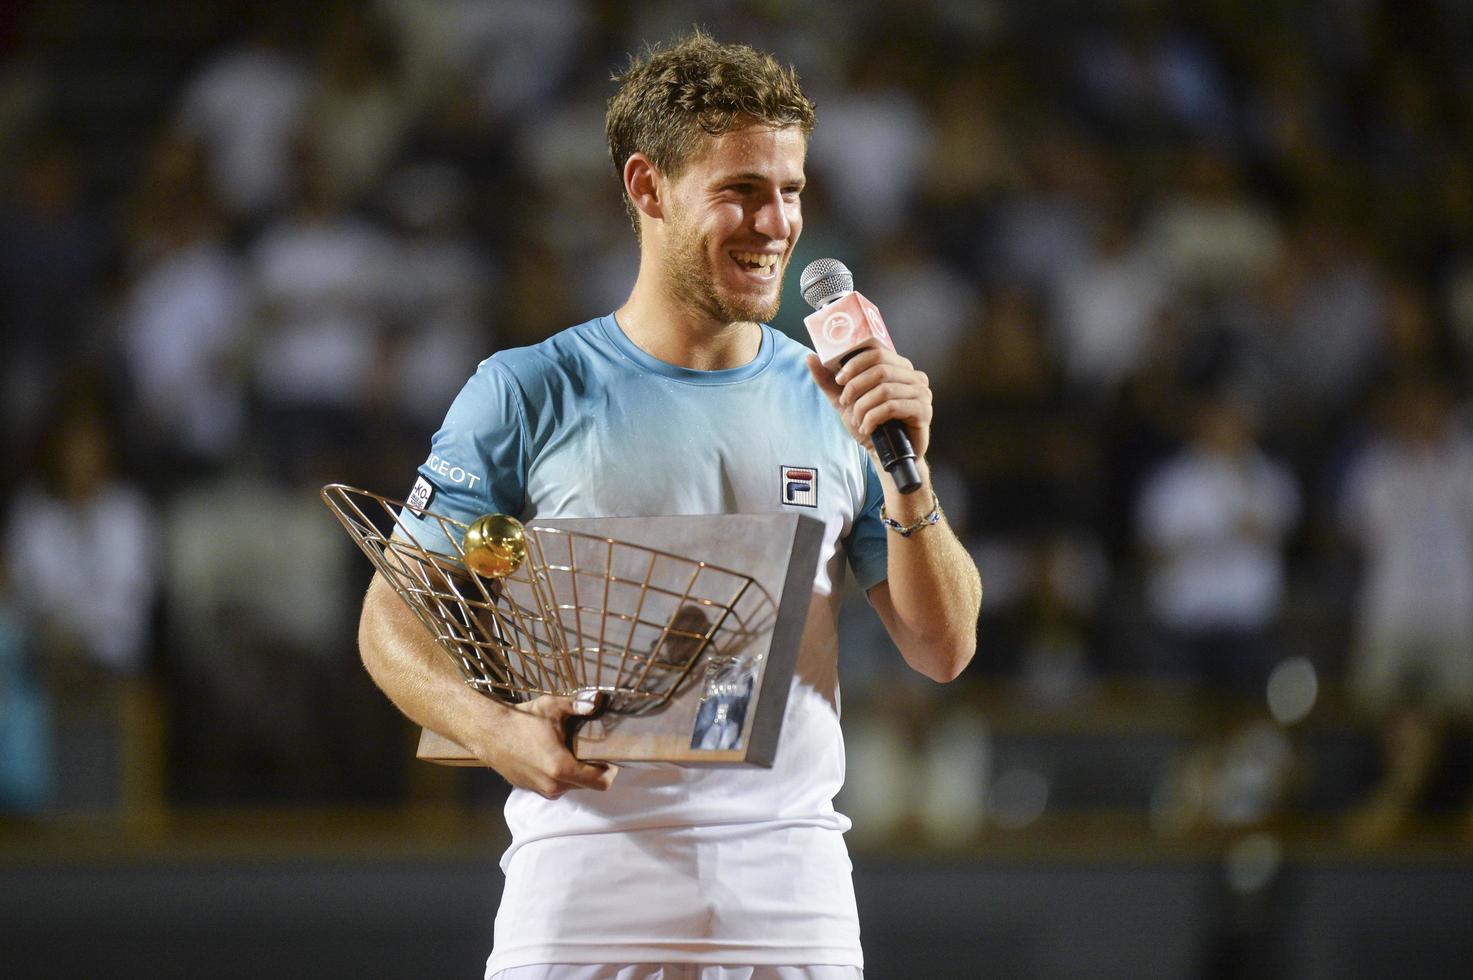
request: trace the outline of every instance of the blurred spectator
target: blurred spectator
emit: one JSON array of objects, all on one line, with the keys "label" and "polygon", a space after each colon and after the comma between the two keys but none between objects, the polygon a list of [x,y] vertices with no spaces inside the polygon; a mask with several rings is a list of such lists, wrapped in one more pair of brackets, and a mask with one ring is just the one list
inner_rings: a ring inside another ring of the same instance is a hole
[{"label": "blurred spectator", "polygon": [[395,242],[383,227],[353,213],[327,171],[309,156],[302,175],[300,196],[293,211],[266,226],[248,255],[248,271],[255,307],[254,378],[273,448],[289,468],[308,461],[318,449],[352,438],[358,414],[368,406],[384,333],[393,311]]},{"label": "blurred spectator", "polygon": [[984,256],[983,274],[1034,292],[1049,293],[1067,278],[1090,253],[1099,202],[1094,199],[1099,172],[1098,152],[1069,130],[1046,121],[1029,130],[1030,138],[1023,148],[1024,162],[1021,186],[998,202],[989,245]]},{"label": "blurred spectator", "polygon": [[1246,95],[1243,106],[1245,135],[1251,157],[1261,161],[1271,186],[1278,194],[1291,199],[1324,185],[1338,173],[1328,144],[1330,133],[1343,127],[1346,108],[1336,97],[1329,78],[1315,67],[1305,50],[1277,37],[1256,54],[1258,65],[1252,83],[1255,89]]},{"label": "blurred spectator", "polygon": [[1184,154],[1174,191],[1161,196],[1147,222],[1147,245],[1170,272],[1173,286],[1189,291],[1211,293],[1249,286],[1276,262],[1281,248],[1280,231],[1271,213],[1246,193],[1235,161],[1218,149],[1202,143]]},{"label": "blurred spectator", "polygon": [[[456,79],[444,88],[413,117],[396,169],[424,164],[452,167],[465,181],[469,197],[463,204],[467,230],[502,263],[521,245],[520,214],[530,203],[525,200],[525,185],[516,172],[519,161],[512,129],[491,125],[477,105],[465,79]],[[623,213],[616,199],[611,206],[617,212]]]},{"label": "blurred spectator", "polygon": [[22,452],[41,424],[41,416],[59,382],[70,367],[98,358],[100,352],[89,323],[98,304],[107,247],[104,228],[84,204],[84,171],[72,148],[58,139],[42,135],[26,145],[12,183],[0,200],[0,322],[4,325],[6,350],[0,362],[0,415],[12,454]]},{"label": "blurred spectator", "polygon": [[467,79],[480,114],[497,125],[524,117],[548,101],[576,65],[580,46],[594,26],[595,10],[581,0],[544,0],[535,4],[457,0],[427,4],[411,0],[378,0],[385,17],[407,33],[410,40],[409,75],[418,83],[448,77]]},{"label": "blurred spectator", "polygon": [[1054,302],[1053,323],[1064,370],[1069,382],[1098,401],[1110,396],[1123,381],[1137,371],[1149,347],[1149,334],[1170,299],[1168,275],[1159,261],[1140,244],[1125,216],[1116,212],[1104,218],[1095,231],[1093,249],[1072,273],[1059,281]]},{"label": "blurred spectator", "polygon": [[1385,300],[1381,273],[1342,227],[1315,220],[1297,227],[1280,262],[1267,274],[1262,290],[1243,293],[1230,320],[1239,346],[1236,371],[1243,393],[1275,421],[1280,433],[1297,452],[1308,452],[1312,443],[1322,445],[1326,425],[1356,404],[1385,348]]},{"label": "blurred spectator", "polygon": [[611,164],[605,147],[586,138],[603,127],[601,99],[590,91],[587,97],[554,107],[525,122],[514,142],[520,168],[534,189],[508,206],[521,212],[522,240],[510,246],[518,252],[532,240],[556,251],[572,274],[560,288],[566,292],[572,318],[578,321],[619,306],[627,297],[629,277],[637,264],[637,246],[627,217],[610,187]]},{"label": "blurred spectator", "polygon": [[349,619],[350,587],[345,561],[353,555],[347,541],[318,500],[314,486],[284,487],[239,467],[214,480],[197,485],[177,499],[166,515],[168,550],[164,571],[171,621],[187,657],[210,659],[213,639],[218,636],[222,610],[246,614],[256,628],[309,657],[339,648],[334,642]]},{"label": "blurred spectator", "polygon": [[74,408],[57,421],[42,452],[37,478],[22,488],[10,508],[6,538],[16,597],[36,627],[46,670],[102,678],[140,673],[147,666],[151,651],[151,622],[157,586],[157,552],[154,511],[141,492],[115,471],[113,440],[104,419],[87,408]]},{"label": "blurred spectator", "polygon": [[1299,518],[1300,500],[1294,479],[1284,467],[1266,457],[1256,446],[1250,417],[1242,405],[1226,396],[1208,395],[1197,403],[1189,443],[1146,481],[1139,498],[1138,530],[1147,559],[1147,603],[1153,620],[1161,631],[1167,672],[1205,682],[1211,689],[1243,696],[1259,696],[1273,658],[1270,635],[1283,599],[1285,584],[1284,539]]},{"label": "blurred spectator", "polygon": [[809,151],[809,165],[817,179],[823,179],[835,212],[850,230],[872,244],[897,232],[915,203],[933,131],[932,121],[915,94],[900,83],[895,71],[910,62],[900,57],[904,49],[889,39],[883,48],[857,60],[854,75],[844,87],[821,96],[823,124],[815,131]]},{"label": "blurred spectator", "polygon": [[468,181],[449,164],[427,162],[400,169],[383,183],[385,212],[393,219],[399,238],[393,269],[392,300],[394,325],[390,362],[382,373],[391,389],[384,395],[393,408],[431,430],[437,425],[471,367],[494,350],[488,322],[499,277],[497,269],[469,233],[467,222],[471,190]]},{"label": "blurred spectator", "polygon": [[1179,756],[1159,790],[1166,830],[1177,831],[1209,825],[1245,825],[1264,820],[1281,801],[1291,757],[1286,738],[1266,722],[1251,720],[1261,713],[1266,681],[1278,654],[1273,633],[1285,590],[1285,538],[1299,517],[1300,499],[1292,475],[1257,449],[1246,409],[1229,397],[1208,394],[1196,405],[1189,444],[1146,481],[1139,503],[1138,529],[1147,560],[1146,605],[1158,632],[1164,674],[1191,680],[1205,710],[1202,742]]},{"label": "blurred spectator", "polygon": [[319,53],[313,91],[303,119],[303,137],[328,181],[347,202],[358,202],[375,186],[404,140],[413,108],[399,71],[398,49],[383,23],[368,9],[342,4],[326,28]]},{"label": "blurred spectator", "polygon": [[1168,9],[1139,4],[1127,7],[1119,21],[1087,40],[1078,51],[1077,67],[1087,103],[1094,108],[1107,132],[1143,137],[1172,135],[1173,131],[1223,139],[1232,133],[1232,109],[1220,72],[1203,40],[1176,26],[1165,23]]},{"label": "blurred spectator", "polygon": [[[1102,518],[1097,526],[1111,561],[1125,568],[1138,553],[1139,537],[1137,532],[1138,502],[1142,485],[1178,448],[1185,428],[1190,385],[1188,347],[1183,314],[1178,306],[1166,306],[1149,328],[1139,370],[1125,379],[1116,397],[1103,414],[1102,448],[1104,477],[1101,497]],[[1122,578],[1115,585],[1131,592],[1136,583]]]},{"label": "blurred spectator", "polygon": [[[186,799],[220,801],[247,798],[318,800],[343,795],[353,786],[361,799],[379,795],[373,788],[392,781],[392,767],[383,766],[386,706],[365,696],[364,677],[351,646],[341,641],[352,632],[352,597],[368,575],[354,576],[352,547],[318,500],[314,484],[279,485],[241,465],[179,495],[165,516],[167,558],[163,572],[170,635],[176,652],[173,678],[180,732],[210,731],[207,747],[189,738],[177,745],[179,792]],[[390,741],[398,727],[388,726]]]},{"label": "blurred spectator", "polygon": [[1005,289],[994,292],[979,329],[967,335],[945,372],[932,384],[937,396],[937,418],[965,418],[970,424],[938,428],[937,454],[955,462],[974,492],[973,508],[979,533],[1030,537],[1062,523],[1089,525],[1095,519],[1093,486],[1099,461],[1090,426],[1069,400],[1036,303],[1023,290]]},{"label": "blurred spectator", "polygon": [[253,222],[290,199],[294,182],[292,161],[310,94],[310,74],[292,47],[301,30],[301,12],[278,4],[241,4],[248,22],[245,33],[237,41],[212,57],[186,86],[176,123],[181,133],[199,142],[206,150],[215,193],[235,218]]},{"label": "blurred spectator", "polygon": [[930,150],[927,177],[919,189],[920,203],[919,218],[939,258],[969,272],[982,266],[983,231],[989,209],[1020,185],[1023,179],[1016,127],[1009,125],[1009,111],[1016,111],[1023,82],[1013,51],[991,50],[978,56],[969,66],[942,84],[933,107],[936,128]]},{"label": "blurred spectator", "polygon": [[147,446],[163,469],[185,463],[218,463],[235,449],[246,422],[244,371],[248,298],[241,261],[223,239],[223,225],[192,146],[169,133],[156,148],[130,223],[130,282],[120,313],[121,348],[129,373]]},{"label": "blurred spectator", "polygon": [[1446,723],[1473,717],[1473,441],[1454,420],[1452,395],[1443,383],[1424,377],[1403,378],[1390,393],[1381,430],[1361,451],[1346,477],[1342,503],[1344,527],[1363,560],[1348,681],[1357,705],[1381,726],[1383,775],[1369,802],[1355,814],[1348,829],[1358,838],[1376,840],[1397,832],[1419,802],[1440,756]]},{"label": "blurred spectator", "polygon": [[975,330],[983,312],[981,296],[975,285],[926,248],[920,229],[910,226],[880,244],[877,251],[889,258],[877,264],[872,274],[866,277],[862,291],[878,305],[891,328],[899,338],[905,354],[917,367],[938,379],[952,369],[961,346],[971,331]]}]

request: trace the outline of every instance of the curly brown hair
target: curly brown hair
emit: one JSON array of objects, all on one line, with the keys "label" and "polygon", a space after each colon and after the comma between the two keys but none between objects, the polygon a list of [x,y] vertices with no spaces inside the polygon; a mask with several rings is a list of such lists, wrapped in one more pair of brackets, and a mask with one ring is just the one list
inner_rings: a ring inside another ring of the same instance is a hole
[{"label": "curly brown hair", "polygon": [[[621,85],[607,105],[606,130],[610,153],[616,171],[622,178],[623,166],[634,153],[643,153],[666,175],[675,178],[696,153],[704,136],[718,136],[755,123],[777,126],[798,126],[806,138],[815,125],[815,104],[802,93],[795,69],[781,66],[775,59],[744,44],[722,44],[698,29],[671,46],[650,45],[642,58],[634,55],[625,71],[612,77]],[[623,200],[635,232],[639,234],[638,211],[626,193]]]}]

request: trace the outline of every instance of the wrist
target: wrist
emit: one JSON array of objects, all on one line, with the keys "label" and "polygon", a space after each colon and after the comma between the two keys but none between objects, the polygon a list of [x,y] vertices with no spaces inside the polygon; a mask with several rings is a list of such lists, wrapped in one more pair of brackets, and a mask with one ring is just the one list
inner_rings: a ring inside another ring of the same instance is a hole
[{"label": "wrist", "polygon": [[908,523],[925,515],[931,510],[934,491],[929,468],[923,459],[914,460],[921,481],[920,487],[912,493],[904,494],[900,492],[893,477],[875,462],[880,478],[885,508],[889,516],[904,523]]},{"label": "wrist", "polygon": [[881,512],[881,521],[889,531],[903,538],[909,538],[921,531],[940,522],[944,516],[939,500],[934,491],[930,495],[931,507],[925,514],[913,520],[907,521],[898,520],[890,515],[883,506]]},{"label": "wrist", "polygon": [[498,746],[514,709],[512,705],[496,697],[486,695],[466,685],[466,690],[470,695],[455,713],[458,740],[481,756]]}]

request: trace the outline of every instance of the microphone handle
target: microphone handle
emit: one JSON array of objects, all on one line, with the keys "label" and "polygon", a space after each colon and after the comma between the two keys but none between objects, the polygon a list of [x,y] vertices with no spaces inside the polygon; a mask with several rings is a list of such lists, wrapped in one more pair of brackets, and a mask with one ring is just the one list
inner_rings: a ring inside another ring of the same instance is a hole
[{"label": "microphone handle", "polygon": [[[910,494],[919,489],[922,482],[915,462],[916,454],[903,424],[893,419],[880,424],[872,435],[871,440],[883,468],[889,473],[901,494]],[[842,358],[841,364],[861,352],[856,350]]]},{"label": "microphone handle", "polygon": [[915,463],[915,453],[904,426],[893,418],[878,426],[872,436],[872,442],[882,465],[891,476],[902,494],[911,494],[921,487],[921,479]]}]

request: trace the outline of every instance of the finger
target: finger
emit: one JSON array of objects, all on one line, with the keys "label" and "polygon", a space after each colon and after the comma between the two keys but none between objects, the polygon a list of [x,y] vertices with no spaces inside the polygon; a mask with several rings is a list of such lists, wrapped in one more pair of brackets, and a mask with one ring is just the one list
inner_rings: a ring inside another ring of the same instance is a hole
[{"label": "finger", "polygon": [[864,349],[848,358],[835,374],[835,380],[841,385],[847,384],[854,376],[879,364],[888,362],[897,363],[905,360],[888,348],[870,347]]},{"label": "finger", "polygon": [[572,716],[582,717],[593,714],[597,709],[597,700],[554,695],[543,695],[516,707],[538,717],[561,722]]},{"label": "finger", "polygon": [[[858,428],[863,435],[870,435],[880,425],[889,420],[898,420],[918,433],[927,431],[931,418],[931,410],[929,404],[919,399],[887,400],[872,409],[861,417]],[[916,446],[917,453],[921,452],[921,446]]]},{"label": "finger", "polygon": [[578,762],[576,768],[569,778],[567,782],[575,787],[600,791],[605,791],[611,787],[618,771],[617,767],[606,763],[590,763]]},{"label": "finger", "polygon": [[611,785],[614,777],[613,768],[608,763],[596,762],[585,762],[577,759],[567,752],[563,757],[559,758],[551,773],[553,779],[566,790],[583,788],[603,791]]},{"label": "finger", "polygon": [[918,388],[924,387],[924,376],[919,373],[902,365],[891,363],[882,363],[873,366],[854,376],[844,385],[840,401],[841,405],[851,404],[877,385],[888,383],[902,383]]},{"label": "finger", "polygon": [[899,382],[884,382],[864,393],[849,409],[856,420],[862,420],[868,413],[887,401],[912,401],[925,402],[924,396],[911,385]]},{"label": "finger", "polygon": [[837,408],[841,387],[835,380],[834,374],[824,367],[816,354],[808,354],[805,359],[809,370],[815,381],[833,405]]},{"label": "finger", "polygon": [[523,787],[548,800],[555,800],[561,797],[569,788],[551,776],[538,774],[528,780]]}]

